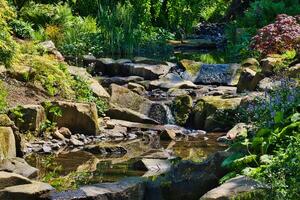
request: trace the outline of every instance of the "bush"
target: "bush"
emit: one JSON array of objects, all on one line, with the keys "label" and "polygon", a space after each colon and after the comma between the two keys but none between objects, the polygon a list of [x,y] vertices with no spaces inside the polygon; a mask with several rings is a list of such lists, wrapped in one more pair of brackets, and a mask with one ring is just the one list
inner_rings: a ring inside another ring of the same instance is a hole
[{"label": "bush", "polygon": [[72,86],[73,80],[71,76],[67,71],[65,64],[56,60],[54,57],[46,55],[42,56],[38,55],[32,55],[24,54],[20,59],[20,63],[27,66],[31,67],[36,70],[35,80],[33,80],[37,83],[41,85],[45,88],[49,95],[54,96],[60,95],[61,96],[70,99],[75,97],[73,89],[72,91]]},{"label": "bush", "polygon": [[252,38],[252,48],[260,52],[264,55],[272,53],[283,53],[288,50],[299,48],[300,42],[300,25],[295,17],[290,16],[283,14],[278,15],[275,22],[266,26],[262,28],[258,31],[257,35]]},{"label": "bush", "polygon": [[262,27],[274,22],[277,15],[284,13],[288,15],[296,15],[300,13],[299,0],[286,0],[282,1],[264,0],[257,0],[250,3],[250,7],[244,12],[243,16],[241,16],[236,20],[229,23],[226,28],[226,35],[228,39],[228,45],[226,50],[231,59],[238,62],[250,56],[253,57],[258,57],[261,55],[259,53],[250,48],[250,42],[252,37],[256,35],[258,29],[262,28]]},{"label": "bush", "polygon": [[9,20],[10,20],[14,19],[15,15],[12,8],[6,3],[8,2],[4,0],[0,0],[0,30],[1,28],[0,37],[0,62],[3,62],[6,66],[10,66],[12,63],[14,58],[17,51],[17,45],[14,41],[10,33],[10,29],[8,25]]},{"label": "bush", "polygon": [[25,22],[21,20],[15,19],[16,20],[12,20],[9,24],[12,28],[13,32],[15,33],[17,37],[24,39],[31,39],[33,35],[34,30],[32,28],[32,24]]}]

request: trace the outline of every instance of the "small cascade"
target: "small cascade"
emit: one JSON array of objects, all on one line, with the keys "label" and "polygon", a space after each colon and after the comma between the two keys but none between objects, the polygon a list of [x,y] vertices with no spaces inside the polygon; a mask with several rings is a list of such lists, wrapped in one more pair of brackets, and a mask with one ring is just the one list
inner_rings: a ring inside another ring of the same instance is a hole
[{"label": "small cascade", "polygon": [[169,106],[164,103],[162,103],[162,104],[166,111],[166,118],[167,124],[175,125],[176,124],[175,119]]}]

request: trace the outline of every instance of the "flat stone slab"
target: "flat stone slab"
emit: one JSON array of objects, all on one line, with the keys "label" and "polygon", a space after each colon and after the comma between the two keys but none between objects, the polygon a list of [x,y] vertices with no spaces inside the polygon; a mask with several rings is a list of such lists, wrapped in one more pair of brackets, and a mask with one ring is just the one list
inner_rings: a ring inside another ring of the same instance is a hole
[{"label": "flat stone slab", "polygon": [[218,200],[220,199],[225,200],[229,200],[235,198],[237,198],[244,193],[250,193],[260,189],[266,189],[266,186],[256,181],[245,176],[239,176],[229,180],[220,186],[208,192],[203,196],[199,199],[202,200]]}]

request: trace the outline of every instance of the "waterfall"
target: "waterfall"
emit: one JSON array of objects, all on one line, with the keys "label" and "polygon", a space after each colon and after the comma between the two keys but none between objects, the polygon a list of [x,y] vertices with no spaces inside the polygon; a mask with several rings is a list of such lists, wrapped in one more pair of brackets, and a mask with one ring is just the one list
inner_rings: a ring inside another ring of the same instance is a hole
[{"label": "waterfall", "polygon": [[172,113],[170,108],[169,107],[169,106],[164,103],[162,103],[163,106],[166,112],[166,118],[167,124],[175,125],[176,124],[175,119]]}]

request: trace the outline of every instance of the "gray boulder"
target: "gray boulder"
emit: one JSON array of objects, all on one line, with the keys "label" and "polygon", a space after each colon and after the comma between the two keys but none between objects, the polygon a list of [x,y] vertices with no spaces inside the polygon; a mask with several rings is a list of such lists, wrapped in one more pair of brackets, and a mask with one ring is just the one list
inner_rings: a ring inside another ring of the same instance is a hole
[{"label": "gray boulder", "polygon": [[240,199],[244,199],[243,196],[246,199],[249,199],[245,197],[251,196],[251,199],[259,199],[263,197],[262,191],[263,192],[266,188],[266,186],[256,181],[245,176],[239,176],[229,180],[220,186],[212,190],[211,190],[201,197],[200,200],[218,200],[223,199],[221,200]]},{"label": "gray boulder", "polygon": [[195,81],[196,84],[211,84],[230,85],[236,85],[239,79],[240,73],[240,65],[238,64],[203,64],[201,67],[197,77]]}]

